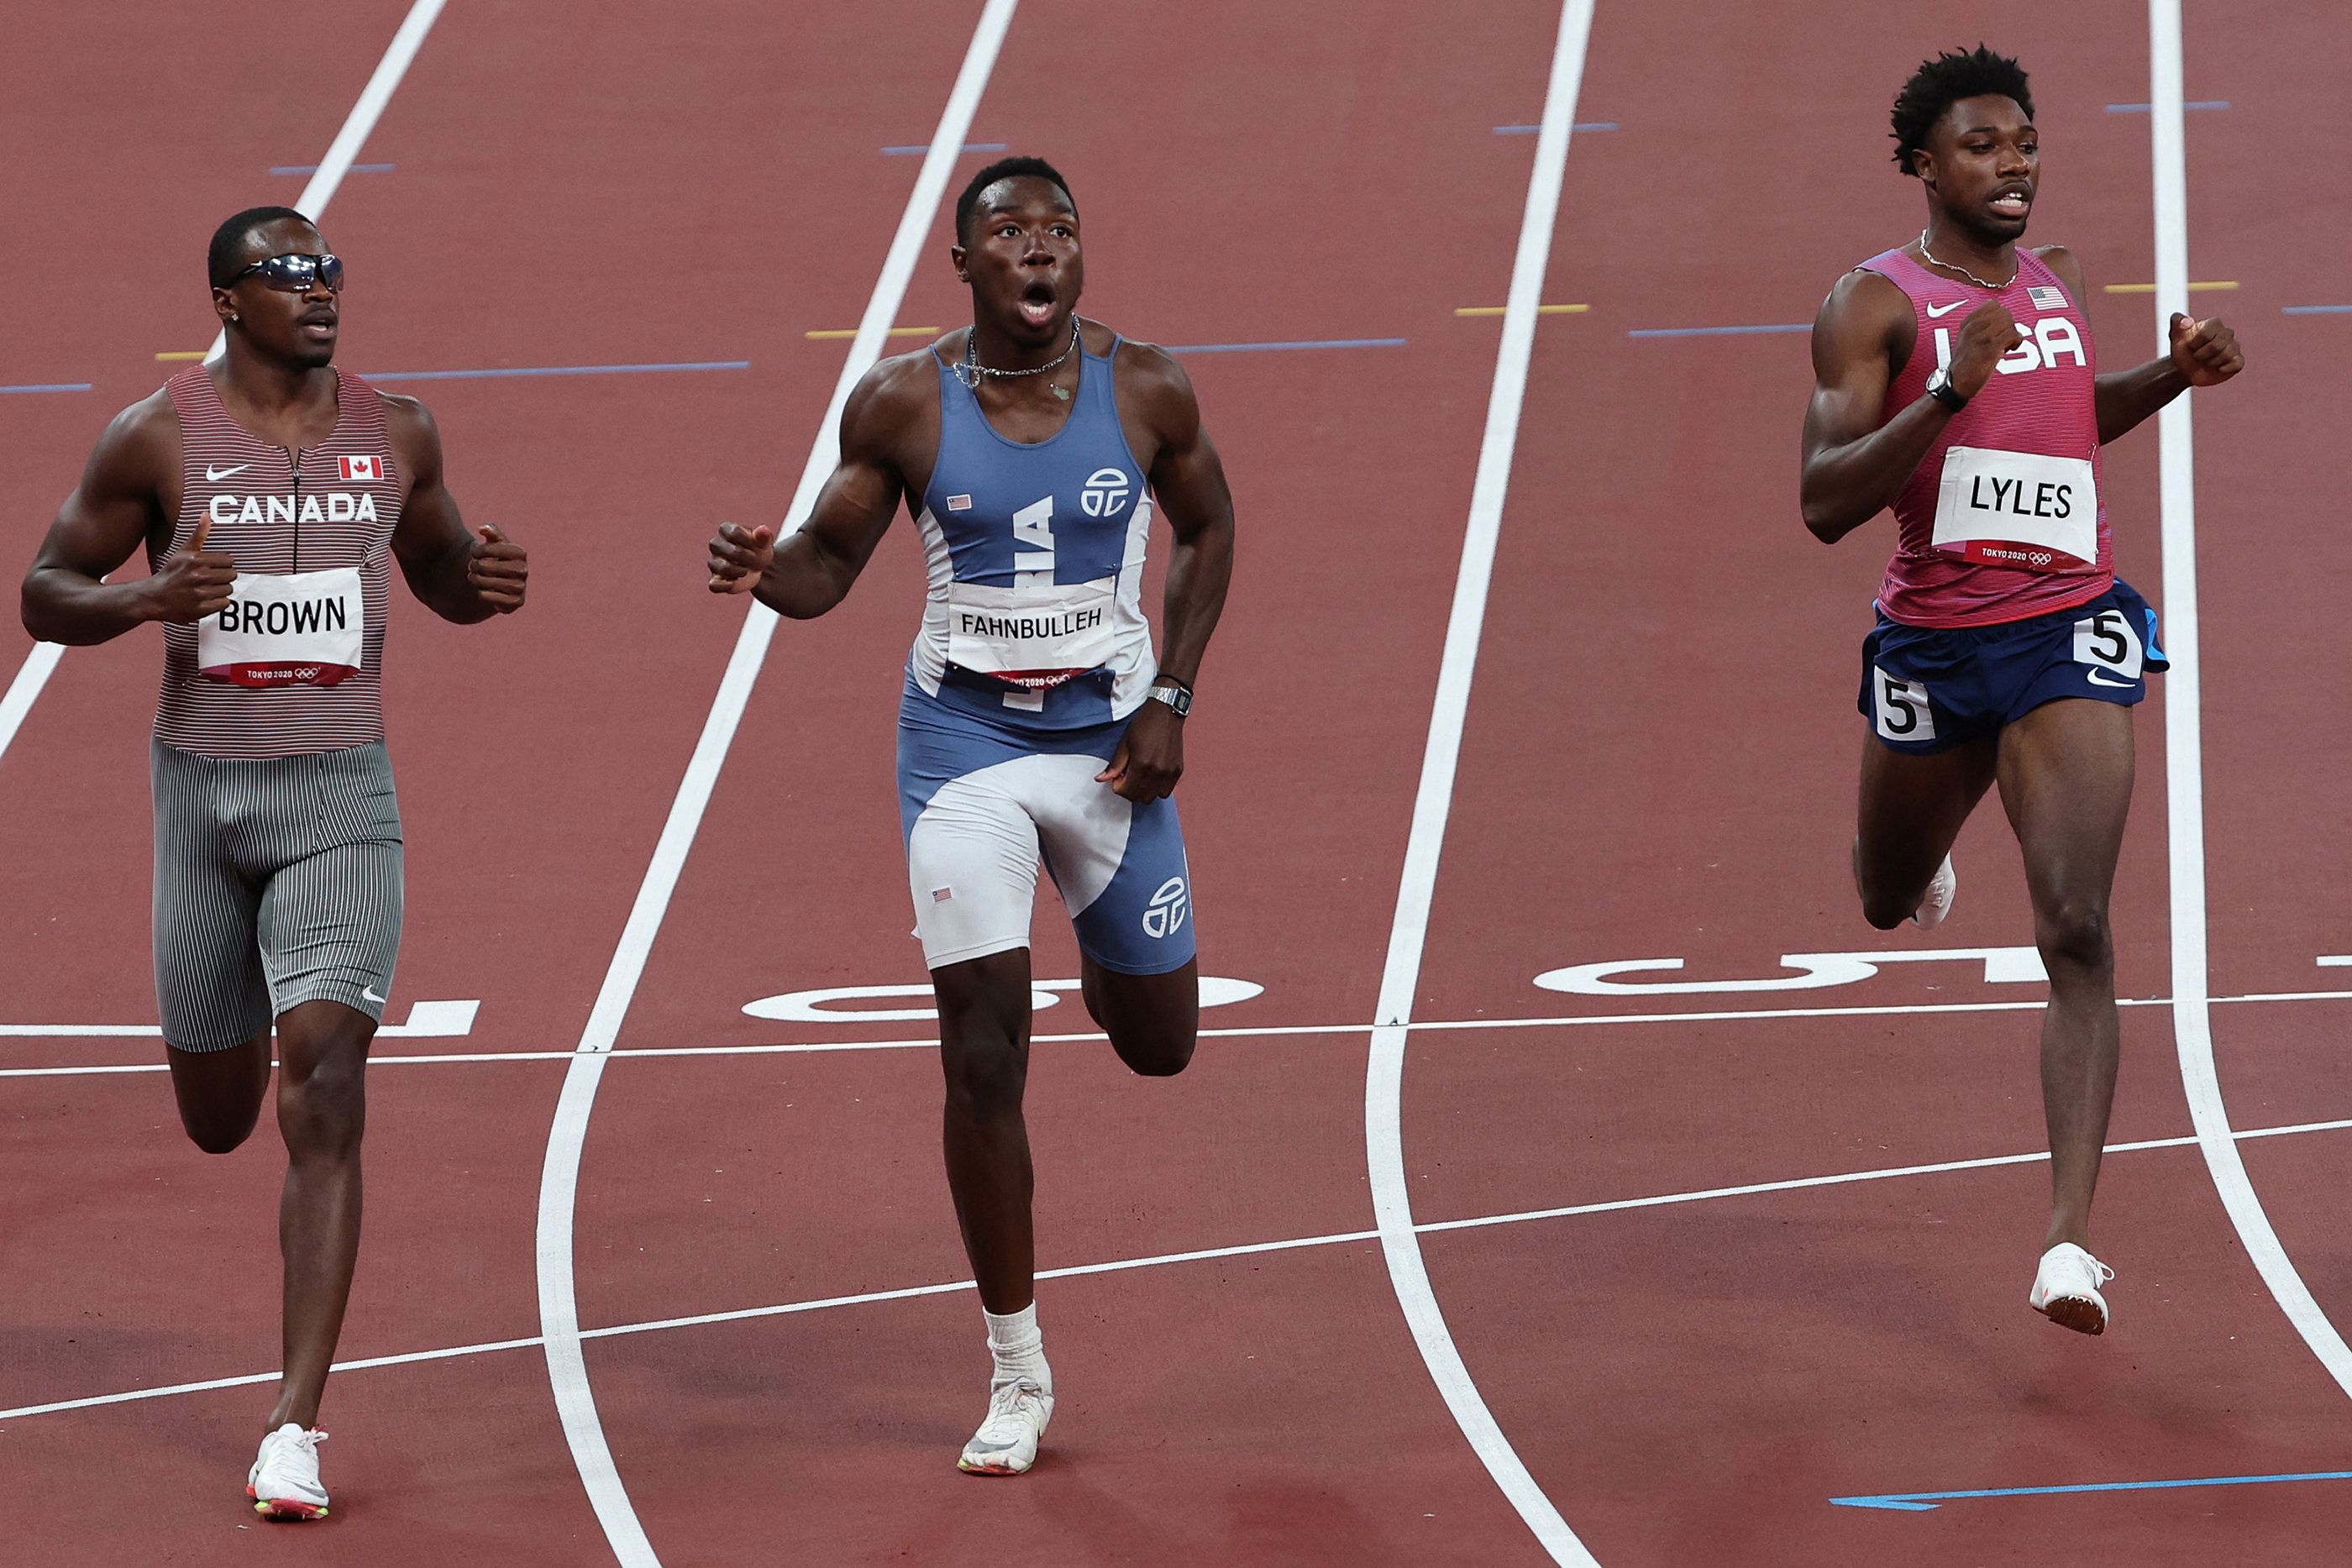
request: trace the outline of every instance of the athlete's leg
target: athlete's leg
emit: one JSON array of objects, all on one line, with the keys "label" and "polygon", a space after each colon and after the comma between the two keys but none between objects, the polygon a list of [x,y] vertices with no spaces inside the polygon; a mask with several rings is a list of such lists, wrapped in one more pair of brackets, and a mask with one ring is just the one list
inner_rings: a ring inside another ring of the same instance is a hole
[{"label": "athlete's leg", "polygon": [[1028,1057],[1032,999],[1029,950],[1020,947],[941,967],[932,971],[941,1030],[942,1063],[946,1083],[943,1142],[948,1175],[963,1240],[985,1311],[998,1315],[1020,1312],[1034,1301],[1033,1171],[1022,1106]]},{"label": "athlete's leg", "polygon": [[2001,800],[2021,843],[2035,918],[2036,942],[2052,983],[2041,1040],[2042,1089],[2053,1160],[2053,1210],[2044,1248],[2066,1241],[2087,1247],[2088,1221],[2117,1070],[2119,1037],[2107,904],[2133,788],[2135,758],[2131,708],[2102,701],[2068,699],[2040,706],[2003,730],[1999,747]]},{"label": "athlete's leg", "polygon": [[270,1036],[267,1030],[252,1039],[222,1051],[191,1051],[167,1046],[166,1057],[180,1118],[190,1139],[207,1154],[227,1154],[240,1146],[255,1127],[268,1083],[271,1065]]},{"label": "athlete's leg", "polygon": [[1865,733],[1861,770],[1857,831],[1853,856],[1853,874],[1866,921],[1876,929],[1893,929],[1916,912],[1932,879],[1973,808],[1994,780],[1999,753],[1997,738],[1986,736],[1928,756],[1896,752]]},{"label": "athlete's leg", "polygon": [[1129,974],[1109,970],[1090,956],[1082,957],[1082,993],[1087,1011],[1108,1033],[1116,1052],[1133,1071],[1145,1076],[1171,1076],[1182,1071],[1192,1056],[1198,1035],[1199,989],[1197,959],[1188,961],[1180,968],[1161,974]]},{"label": "athlete's leg", "polygon": [[377,1022],[367,1015],[338,1002],[320,1000],[299,1004],[278,1019],[281,1063],[277,1112],[289,1158],[278,1223],[283,1262],[284,1368],[279,1395],[267,1425],[272,1430],[288,1422],[312,1427],[346,1308],[354,1269],[362,1219],[361,1147],[365,1121],[364,1067]]}]

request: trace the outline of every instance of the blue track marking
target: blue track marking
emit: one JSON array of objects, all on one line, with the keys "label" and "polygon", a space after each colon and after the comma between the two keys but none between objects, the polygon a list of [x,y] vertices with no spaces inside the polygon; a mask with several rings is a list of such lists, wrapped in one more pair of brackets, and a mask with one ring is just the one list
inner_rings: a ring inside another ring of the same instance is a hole
[{"label": "blue track marking", "polygon": [[[2226,110],[2231,107],[2230,100],[2191,100],[2182,103],[2185,110]],[[2147,102],[2137,103],[2112,103],[2105,106],[2106,113],[2150,113],[2151,106]]]},{"label": "blue track marking", "polygon": [[[1533,135],[1539,133],[1540,126],[1534,124],[1507,124],[1494,127],[1493,133],[1498,135]],[[1572,131],[1584,133],[1618,131],[1621,123],[1614,121],[1575,122],[1571,128]]]},{"label": "blue track marking", "polygon": [[1836,1506],[1901,1511],[1929,1511],[1946,1501],[2022,1496],[2140,1491],[2212,1487],[2352,1480],[2352,1471],[2278,1474],[1947,1491],[1832,1498],[1828,1501]]},{"label": "blue track marking", "polygon": [[1811,323],[1797,323],[1738,325],[1630,329],[1627,336],[1638,339],[1675,338],[1721,335],[1745,335],[1802,332],[1811,330]]},{"label": "blue track marking", "polygon": [[[314,174],[320,166],[314,163],[273,166],[269,172],[274,175]],[[393,172],[397,165],[387,163],[355,163],[351,165],[348,172],[353,173]]]},{"label": "blue track marking", "polygon": [[2327,305],[2293,306],[2283,308],[2282,313],[2289,315],[2352,314],[2352,304],[2332,304]]},{"label": "blue track marking", "polygon": [[[880,149],[882,154],[899,156],[919,156],[926,154],[929,150],[929,144],[887,145]],[[964,153],[990,152],[1000,152],[1009,150],[1006,142],[963,143],[961,150]]]},{"label": "blue track marking", "polygon": [[92,383],[33,383],[14,385],[0,385],[0,394],[19,393],[50,393],[87,392],[92,390]]},{"label": "blue track marking", "polygon": [[1402,338],[1377,339],[1239,342],[1164,346],[1165,351],[1177,354],[1377,348],[1403,346],[1408,340]]},{"label": "blue track marking", "polygon": [[396,372],[362,372],[372,382],[411,381],[439,381],[518,377],[535,377],[746,370],[751,361],[703,361],[538,367],[509,367]]}]

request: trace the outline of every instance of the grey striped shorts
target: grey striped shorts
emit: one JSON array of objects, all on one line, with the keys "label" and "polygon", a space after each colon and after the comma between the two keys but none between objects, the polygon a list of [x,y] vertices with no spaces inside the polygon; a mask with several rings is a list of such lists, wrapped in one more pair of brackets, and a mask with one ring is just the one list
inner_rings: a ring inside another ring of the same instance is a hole
[{"label": "grey striped shorts", "polygon": [[226,1049],[265,1033],[274,1018],[304,1002],[329,998],[381,1020],[400,943],[404,909],[403,844],[392,770],[383,743],[281,758],[226,760],[182,751],[151,740],[155,830],[152,921],[156,988],[164,1039],[174,1048],[194,1052]]}]

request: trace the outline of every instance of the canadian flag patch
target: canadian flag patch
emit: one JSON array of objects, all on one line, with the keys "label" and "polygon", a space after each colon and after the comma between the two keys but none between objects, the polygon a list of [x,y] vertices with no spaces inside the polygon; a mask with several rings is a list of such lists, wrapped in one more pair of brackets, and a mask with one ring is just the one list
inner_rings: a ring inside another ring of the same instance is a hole
[{"label": "canadian flag patch", "polygon": [[2066,297],[2059,287],[2049,286],[2032,286],[2028,288],[2029,300],[2035,308],[2044,310],[2063,310],[2067,304]]},{"label": "canadian flag patch", "polygon": [[340,479],[348,482],[381,482],[385,478],[383,460],[377,456],[368,455],[360,456],[345,455],[338,459]]}]

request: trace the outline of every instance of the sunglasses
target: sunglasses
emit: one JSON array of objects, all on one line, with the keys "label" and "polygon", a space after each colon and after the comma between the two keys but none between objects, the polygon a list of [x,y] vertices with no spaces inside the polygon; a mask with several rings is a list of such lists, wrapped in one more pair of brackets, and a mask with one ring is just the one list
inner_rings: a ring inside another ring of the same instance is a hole
[{"label": "sunglasses", "polygon": [[342,259],[331,254],[316,255],[291,253],[269,257],[247,267],[231,279],[231,286],[249,275],[258,274],[265,286],[274,290],[296,293],[308,292],[315,284],[338,293],[343,287],[344,276]]}]

